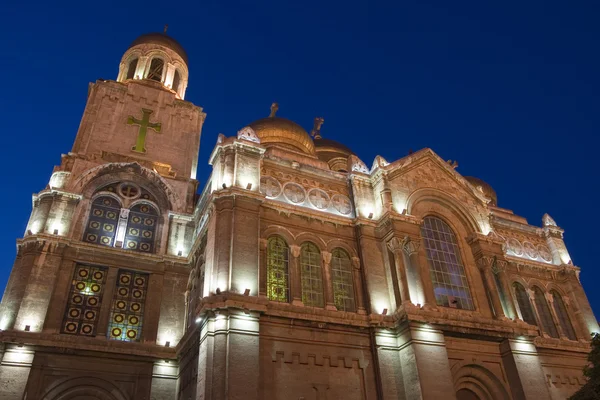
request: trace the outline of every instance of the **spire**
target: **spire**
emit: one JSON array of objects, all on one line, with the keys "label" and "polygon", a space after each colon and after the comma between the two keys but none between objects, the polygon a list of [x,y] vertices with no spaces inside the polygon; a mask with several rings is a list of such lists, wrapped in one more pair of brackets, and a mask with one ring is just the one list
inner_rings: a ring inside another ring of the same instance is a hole
[{"label": "spire", "polygon": [[320,129],[323,123],[324,123],[324,119],[320,117],[318,117],[314,119],[314,124],[313,129],[311,132],[311,136],[316,139],[321,139]]},{"label": "spire", "polygon": [[276,111],[277,113],[279,106],[278,108],[278,103],[275,102],[271,104],[270,111],[271,109],[269,117],[272,118],[274,118],[276,115]]}]

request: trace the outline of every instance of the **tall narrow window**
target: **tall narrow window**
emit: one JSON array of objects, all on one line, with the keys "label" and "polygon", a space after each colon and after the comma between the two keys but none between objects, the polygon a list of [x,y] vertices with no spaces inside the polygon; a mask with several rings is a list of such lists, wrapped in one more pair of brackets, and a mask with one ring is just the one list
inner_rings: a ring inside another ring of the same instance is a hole
[{"label": "tall narrow window", "polygon": [[131,250],[136,250],[149,253],[153,252],[157,220],[158,218],[157,211],[150,205],[143,203],[133,206],[130,211],[128,219],[124,245],[125,248]]},{"label": "tall narrow window", "polygon": [[354,295],[354,290],[351,260],[347,252],[339,248],[335,248],[332,253],[331,264],[331,271],[333,291],[334,303],[337,309],[343,311],[349,311],[354,312],[356,309]]},{"label": "tall narrow window", "polygon": [[537,325],[535,316],[530,300],[529,296],[525,288],[518,282],[513,283],[513,287],[517,301],[518,306],[522,317],[524,321],[531,325]]},{"label": "tall narrow window", "polygon": [[107,246],[113,246],[115,237],[120,209],[121,205],[117,200],[109,196],[101,196],[93,201],[84,235],[84,241]]},{"label": "tall narrow window", "polygon": [[559,337],[557,329],[552,318],[550,309],[548,305],[543,291],[539,287],[534,287],[534,295],[536,307],[540,318],[541,327],[543,331],[553,338],[557,338]]},{"label": "tall narrow window", "polygon": [[164,62],[162,59],[158,58],[153,58],[150,65],[150,69],[149,70],[146,78],[152,80],[160,82],[162,81]]},{"label": "tall narrow window", "polygon": [[135,73],[137,68],[138,62],[138,58],[135,58],[129,62],[126,78],[127,79],[134,79],[135,77]]},{"label": "tall narrow window", "polygon": [[181,78],[178,70],[175,70],[174,76],[173,78],[172,89],[177,92],[179,88]]},{"label": "tall narrow window", "polygon": [[433,217],[425,217],[421,232],[423,238],[430,270],[430,275],[433,286],[437,304],[441,306],[472,310],[474,308],[464,267],[461,259],[460,252],[456,236],[448,224],[439,218]]},{"label": "tall narrow window", "polygon": [[553,297],[553,306],[559,322],[564,333],[570,340],[577,340],[577,338],[572,324],[571,323],[566,307],[560,295],[557,291],[554,290],[550,292]]},{"label": "tall narrow window", "polygon": [[275,236],[268,239],[267,250],[267,296],[269,300],[283,302],[289,302],[289,280],[288,276],[289,260],[289,248],[286,242],[281,237]]},{"label": "tall narrow window", "polygon": [[321,254],[317,246],[312,243],[308,242],[301,246],[300,262],[302,294],[302,300],[305,306],[320,307],[324,306],[323,292]]},{"label": "tall narrow window", "polygon": [[62,333],[90,336],[95,336],[96,330],[106,279],[106,268],[83,265],[77,265],[75,269],[68,300],[62,329]]},{"label": "tall narrow window", "polygon": [[110,339],[126,341],[140,341],[142,332],[143,314],[149,275],[127,270],[119,270],[115,291],[109,324],[108,336]]}]

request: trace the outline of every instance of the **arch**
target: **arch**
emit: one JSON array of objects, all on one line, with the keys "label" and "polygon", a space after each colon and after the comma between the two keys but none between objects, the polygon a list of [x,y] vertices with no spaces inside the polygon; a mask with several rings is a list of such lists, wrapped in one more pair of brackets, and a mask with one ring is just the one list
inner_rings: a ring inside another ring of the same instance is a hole
[{"label": "arch", "polygon": [[509,390],[503,382],[485,367],[476,363],[469,363],[461,361],[455,364],[451,369],[454,383],[454,388],[456,393],[462,390],[470,391],[480,399],[501,400],[510,400]]},{"label": "arch", "polygon": [[166,67],[166,63],[163,55],[158,56],[155,56],[151,58],[145,75],[145,79],[147,79],[159,82],[163,82],[163,78]]},{"label": "arch", "polygon": [[523,284],[519,282],[515,281],[512,284],[513,290],[521,316],[522,320],[531,325],[537,325],[537,322],[535,316],[528,293]]},{"label": "arch", "polygon": [[351,258],[354,257],[358,257],[357,250],[347,243],[347,242],[340,239],[335,238],[326,242],[326,248],[325,246],[326,251],[332,253],[335,248],[341,248],[345,250],[349,255]]},{"label": "arch", "polygon": [[545,296],[545,292],[538,286],[533,286],[534,295],[534,299],[536,307],[540,321],[540,328],[546,333],[550,336],[554,338],[559,338],[559,334],[552,318],[551,311],[549,307]]},{"label": "arch", "polygon": [[307,241],[301,244],[300,255],[300,272],[302,295],[302,301],[304,305],[314,307],[324,307],[323,283],[322,257],[320,248],[311,241]]},{"label": "arch", "polygon": [[139,61],[139,57],[133,57],[128,61],[127,65],[127,69],[125,79],[135,79],[135,75]]},{"label": "arch", "polygon": [[305,243],[305,242],[309,242],[313,244],[318,248],[320,252],[327,250],[327,244],[321,237],[309,232],[302,232],[295,236],[294,244],[301,245]]},{"label": "arch", "polygon": [[290,230],[284,227],[277,225],[268,226],[263,232],[262,235],[263,238],[268,238],[275,235],[280,236],[285,240],[288,246],[295,243],[295,237]]},{"label": "arch", "polygon": [[551,293],[553,300],[553,307],[559,323],[561,327],[562,331],[568,339],[573,340],[577,340],[577,336],[571,321],[569,317],[568,312],[561,295],[554,289],[549,292]]},{"label": "arch", "polygon": [[456,233],[444,219],[431,215],[424,217],[421,229],[421,234],[425,249],[432,283],[437,304],[441,306],[471,310],[475,308],[460,249]]},{"label": "arch", "polygon": [[267,278],[266,282],[267,288],[267,299],[280,302],[289,302],[290,298],[289,261],[289,246],[283,237],[276,235],[272,235],[267,240],[267,258],[266,262]]},{"label": "arch", "polygon": [[71,400],[80,396],[87,398],[94,398],[98,400],[127,400],[127,398],[119,388],[109,381],[95,377],[86,376],[68,379],[60,383],[49,390],[42,396],[42,400]]},{"label": "arch", "polygon": [[345,249],[338,247],[331,251],[332,254],[330,263],[332,288],[334,303],[337,309],[341,311],[345,311],[356,312],[356,307],[354,292],[353,267],[349,253]]}]

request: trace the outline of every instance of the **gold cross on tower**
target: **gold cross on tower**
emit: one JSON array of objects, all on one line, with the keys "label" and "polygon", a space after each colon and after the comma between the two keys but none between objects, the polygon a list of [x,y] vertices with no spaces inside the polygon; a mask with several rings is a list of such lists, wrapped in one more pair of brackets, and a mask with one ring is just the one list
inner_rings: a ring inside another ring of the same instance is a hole
[{"label": "gold cross on tower", "polygon": [[132,116],[128,116],[127,124],[132,125],[139,125],[138,136],[137,135],[136,145],[132,147],[133,151],[141,153],[146,153],[145,142],[146,138],[147,128],[150,128],[154,130],[159,134],[161,130],[161,123],[149,123],[150,115],[153,111],[146,109],[142,109],[143,115],[141,121]]}]

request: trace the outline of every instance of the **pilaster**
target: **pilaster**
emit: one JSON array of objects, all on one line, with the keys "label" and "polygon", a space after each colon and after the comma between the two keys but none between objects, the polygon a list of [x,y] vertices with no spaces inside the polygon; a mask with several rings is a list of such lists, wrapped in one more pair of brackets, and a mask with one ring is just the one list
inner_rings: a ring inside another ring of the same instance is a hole
[{"label": "pilaster", "polygon": [[530,400],[547,399],[551,398],[536,347],[530,339],[506,339],[500,346],[500,350],[504,366],[510,386],[512,396],[514,400]]}]

